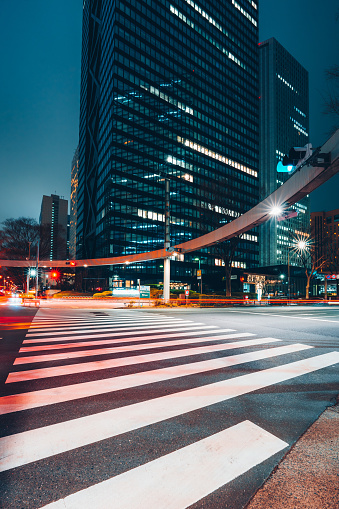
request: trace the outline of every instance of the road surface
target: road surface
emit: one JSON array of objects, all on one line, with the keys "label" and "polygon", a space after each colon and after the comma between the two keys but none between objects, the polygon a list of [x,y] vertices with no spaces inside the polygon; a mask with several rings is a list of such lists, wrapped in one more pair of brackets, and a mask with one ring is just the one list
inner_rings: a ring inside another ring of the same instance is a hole
[{"label": "road surface", "polygon": [[216,309],[90,309],[10,308],[3,305],[0,309],[3,324],[1,332],[0,459],[0,498],[5,509],[38,508],[120,508],[156,509],[163,508],[243,508],[291,447],[327,406],[333,404],[339,391],[339,309],[334,306],[238,308]]}]

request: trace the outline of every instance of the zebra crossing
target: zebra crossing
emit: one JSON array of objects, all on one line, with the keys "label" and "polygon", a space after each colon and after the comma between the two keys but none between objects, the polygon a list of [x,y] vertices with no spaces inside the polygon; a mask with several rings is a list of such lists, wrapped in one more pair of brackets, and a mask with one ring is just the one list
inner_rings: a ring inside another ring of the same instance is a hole
[{"label": "zebra crossing", "polygon": [[[22,478],[45,465],[68,463],[71,454],[87,457],[91,450],[99,452],[104,444],[113,456],[121,441],[132,441],[136,436],[135,452],[126,463],[119,457],[119,472],[116,464],[107,459],[107,472],[93,481],[86,481],[76,490],[73,485],[60,486],[57,498],[54,491],[45,494],[39,507],[50,508],[167,508],[180,509],[198,503],[237,478],[278,454],[282,454],[290,444],[283,437],[269,431],[241,415],[235,423],[221,411],[222,418],[208,423],[213,432],[205,431],[205,421],[199,421],[199,415],[227,408],[227,403],[253,393],[339,364],[339,351],[320,353],[307,343],[286,342],[274,337],[259,337],[250,331],[243,332],[165,314],[115,310],[99,313],[39,309],[33,320],[6,380],[6,394],[0,397],[0,418],[15,420],[15,433],[5,432],[0,438],[0,476],[12,472]],[[174,430],[165,447],[157,434],[157,428],[164,433]],[[101,459],[97,456],[90,468],[103,468]],[[165,448],[162,454],[153,452],[153,441],[159,449]],[[88,465],[79,464],[84,476]],[[53,467],[47,474],[53,479]],[[194,425],[182,424],[193,419]],[[7,495],[11,493],[10,482]],[[20,498],[17,507],[22,507]]]}]

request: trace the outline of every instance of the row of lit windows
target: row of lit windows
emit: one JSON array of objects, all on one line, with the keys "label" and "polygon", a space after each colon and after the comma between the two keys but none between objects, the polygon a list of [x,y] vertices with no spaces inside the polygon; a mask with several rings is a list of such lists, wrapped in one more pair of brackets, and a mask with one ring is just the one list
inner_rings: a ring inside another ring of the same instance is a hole
[{"label": "row of lit windows", "polygon": [[[232,268],[241,268],[245,269],[246,268],[246,264],[245,262],[237,261],[233,261],[231,264]],[[225,263],[222,259],[216,258],[215,259],[215,265],[218,266],[224,266],[225,264]]]},{"label": "row of lit windows", "polygon": [[198,144],[190,140],[178,136],[177,138],[179,142],[180,142],[194,150],[204,154],[215,159],[225,164],[233,167],[239,170],[249,174],[255,177],[258,175],[257,171],[251,169],[220,154],[214,152],[209,149]]},{"label": "row of lit windows", "polygon": [[205,11],[201,8],[198,4],[191,0],[185,0],[188,5],[189,5],[205,19],[227,37],[241,48],[243,48],[243,46],[240,41],[236,41],[235,37],[232,35],[221,25]]},{"label": "row of lit windows", "polygon": [[170,8],[171,12],[173,13],[189,26],[196,31],[207,40],[214,46],[227,56],[229,59],[233,61],[241,67],[249,72],[255,76],[256,76],[256,73],[251,71],[251,70],[229,51],[220,44],[214,39],[203,31],[200,27],[194,24],[193,22],[177,9],[171,5]]},{"label": "row of lit windows", "polygon": [[306,114],[304,113],[299,109],[295,106],[294,107],[295,111],[296,111],[305,118],[306,118]]},{"label": "row of lit windows", "polygon": [[248,19],[249,19],[254,26],[257,27],[257,23],[255,19],[250,16],[250,14],[246,11],[234,0],[232,0],[232,4]]},{"label": "row of lit windows", "polygon": [[299,92],[288,82],[279,74],[277,72],[277,77],[287,86],[297,94],[299,94]]},{"label": "row of lit windows", "polygon": [[293,127],[299,131],[300,132],[307,137],[309,136],[304,127],[297,121],[291,117],[290,116],[290,121],[291,119],[293,123]]}]

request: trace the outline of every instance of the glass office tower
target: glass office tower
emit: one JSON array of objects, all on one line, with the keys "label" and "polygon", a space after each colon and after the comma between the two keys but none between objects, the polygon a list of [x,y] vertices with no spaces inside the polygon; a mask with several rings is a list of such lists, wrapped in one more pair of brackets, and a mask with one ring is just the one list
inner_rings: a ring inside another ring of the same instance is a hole
[{"label": "glass office tower", "polygon": [[[85,0],[83,7],[83,28],[77,227],[77,258],[90,258],[116,256],[158,249],[164,247],[165,178],[170,180],[171,245],[195,238],[233,220],[258,202],[258,3],[250,0]],[[197,265],[192,258],[199,255],[205,273],[212,275],[222,270],[217,248],[207,248],[203,252],[186,255],[184,260],[172,263],[172,279],[189,282]],[[245,233],[238,245],[233,265],[244,268],[258,263],[258,245],[256,232]],[[120,268],[132,278],[141,273],[144,281],[160,281],[162,277],[161,260]]]},{"label": "glass office tower", "polygon": [[[311,141],[309,137],[309,101],[308,72],[276,39],[272,38],[259,44],[260,72],[260,200],[264,198],[274,191],[290,177],[288,173],[277,172],[277,165],[293,146],[302,147]],[[290,208],[298,215],[282,221],[271,220],[260,226],[260,266],[287,265],[293,239],[302,237],[303,232],[308,232],[310,227],[310,200],[308,196]],[[293,254],[290,260],[291,265],[302,265],[302,260]]]}]

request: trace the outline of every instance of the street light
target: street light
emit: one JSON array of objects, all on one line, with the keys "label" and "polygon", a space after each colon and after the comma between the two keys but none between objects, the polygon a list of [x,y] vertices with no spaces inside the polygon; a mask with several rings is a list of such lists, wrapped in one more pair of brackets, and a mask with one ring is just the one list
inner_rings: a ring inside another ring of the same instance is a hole
[{"label": "street light", "polygon": [[291,251],[298,252],[302,253],[304,250],[308,249],[309,243],[307,240],[298,238],[300,239],[294,239],[294,240],[291,245],[291,246],[288,247],[288,299],[290,299],[290,289],[291,291],[290,284],[290,253]]},{"label": "street light", "polygon": [[283,208],[279,205],[276,205],[272,206],[269,212],[270,215],[274,217],[277,217],[281,215],[283,211]]},{"label": "street light", "polygon": [[192,260],[200,262],[199,263],[199,275],[197,272],[197,278],[198,280],[200,276],[200,292],[202,295],[202,274],[200,266],[201,268],[201,262],[200,258],[197,258],[197,257]]}]

